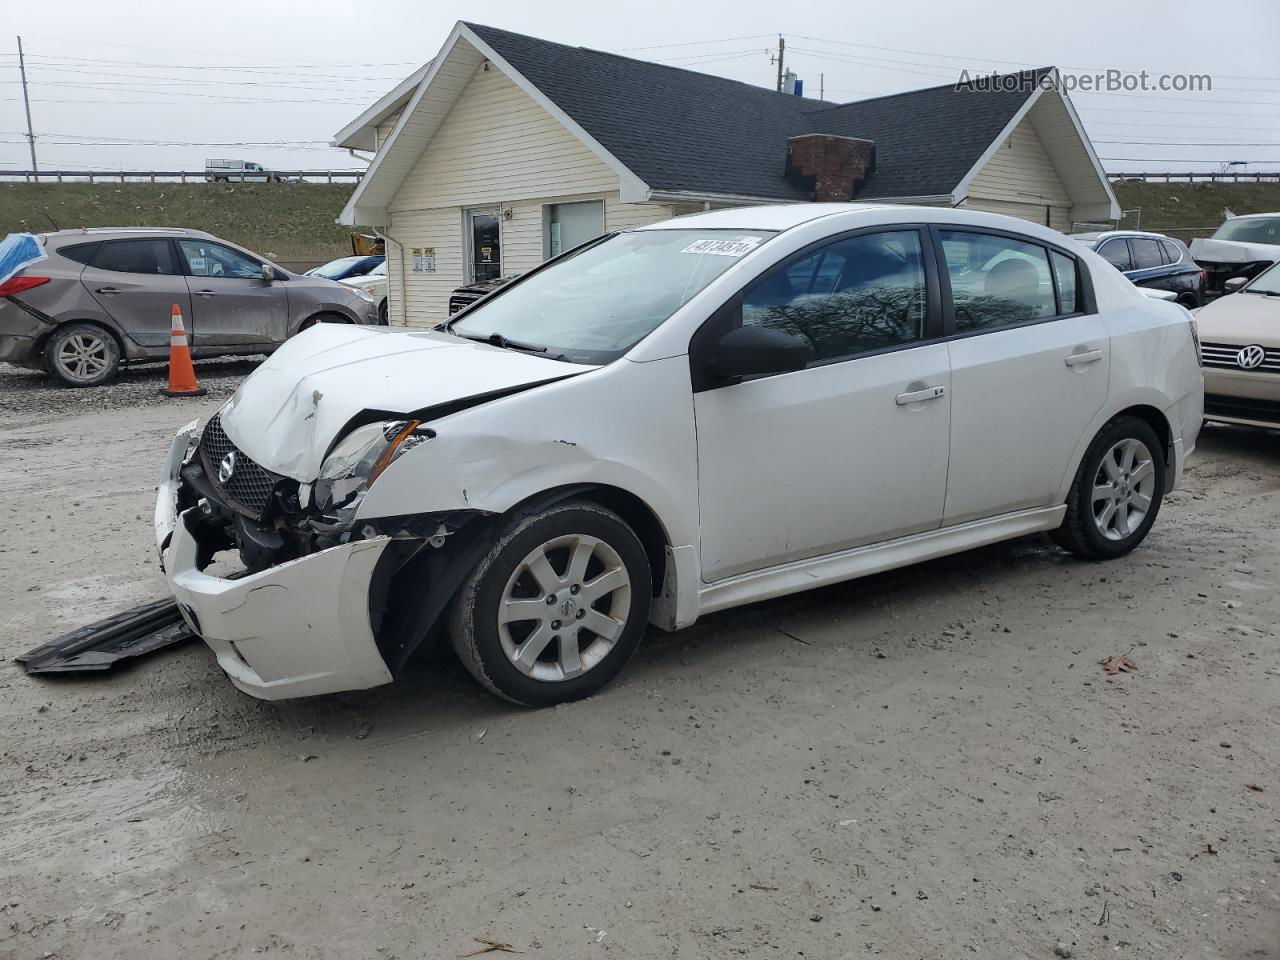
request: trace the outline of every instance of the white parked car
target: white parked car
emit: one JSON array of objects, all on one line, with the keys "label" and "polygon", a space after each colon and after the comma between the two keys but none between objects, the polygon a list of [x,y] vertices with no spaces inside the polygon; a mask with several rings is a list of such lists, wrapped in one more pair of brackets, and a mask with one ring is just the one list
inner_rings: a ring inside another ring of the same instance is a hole
[{"label": "white parked car", "polygon": [[372,297],[377,306],[379,322],[385,326],[388,322],[388,284],[387,265],[385,260],[363,275],[345,278],[340,282],[364,291]]},{"label": "white parked car", "polygon": [[[157,499],[156,534],[169,584],[183,611],[240,690],[275,699],[387,684],[424,640],[446,632],[466,667],[491,691],[521,704],[551,704],[589,695],[619,673],[650,623],[669,631],[690,625],[704,614],[1043,530],[1085,559],[1119,558],[1143,541],[1197,440],[1204,395],[1190,314],[1180,306],[1149,299],[1098,256],[1043,226],[990,214],[936,208],[806,204],[703,213],[604,237],[519,278],[433,332],[321,325],[286,343],[251,375],[199,434],[193,422],[175,438]],[[237,548],[248,571],[228,579],[203,571],[217,552]]]}]

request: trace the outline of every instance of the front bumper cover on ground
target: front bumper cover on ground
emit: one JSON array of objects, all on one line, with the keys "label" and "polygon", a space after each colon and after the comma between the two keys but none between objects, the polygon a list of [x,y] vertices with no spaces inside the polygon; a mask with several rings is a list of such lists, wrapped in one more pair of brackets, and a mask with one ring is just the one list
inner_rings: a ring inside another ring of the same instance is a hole
[{"label": "front bumper cover on ground", "polygon": [[177,434],[168,456],[158,495],[155,518],[156,536],[169,586],[190,626],[214,652],[221,667],[240,690],[263,699],[281,699],[372,687],[392,681],[392,676],[377,649],[370,620],[369,591],[374,568],[391,539],[385,536],[350,542],[280,564],[261,572],[229,579],[203,573],[198,564],[199,544],[188,528],[190,510],[177,513],[178,474],[196,429],[191,423]]}]

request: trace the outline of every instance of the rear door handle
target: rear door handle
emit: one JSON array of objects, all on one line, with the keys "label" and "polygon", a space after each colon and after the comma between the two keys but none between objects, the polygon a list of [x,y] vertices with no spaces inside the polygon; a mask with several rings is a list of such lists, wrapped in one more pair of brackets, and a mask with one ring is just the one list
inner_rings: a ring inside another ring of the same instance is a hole
[{"label": "rear door handle", "polygon": [[216,295],[214,290],[205,289],[194,292],[196,296],[205,297],[211,297]]},{"label": "rear door handle", "polygon": [[943,385],[932,385],[921,389],[900,394],[895,397],[896,404],[902,406],[935,399],[945,396],[947,388]]},{"label": "rear door handle", "polygon": [[1096,362],[1102,358],[1102,353],[1101,349],[1094,349],[1070,355],[1065,360],[1066,365],[1070,367],[1078,366]]},{"label": "rear door handle", "polygon": [[106,287],[97,288],[95,292],[99,294],[108,295],[113,295],[121,292],[119,289],[112,286],[104,286]]}]

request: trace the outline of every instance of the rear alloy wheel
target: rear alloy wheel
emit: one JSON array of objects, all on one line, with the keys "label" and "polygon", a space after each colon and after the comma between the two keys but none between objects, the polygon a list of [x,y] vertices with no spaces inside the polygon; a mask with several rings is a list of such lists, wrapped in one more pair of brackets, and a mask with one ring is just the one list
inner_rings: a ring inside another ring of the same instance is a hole
[{"label": "rear alloy wheel", "polygon": [[460,588],[453,609],[451,632],[454,647],[467,669],[493,693],[522,705],[541,706],[579,699],[598,691],[622,669],[642,638],[651,596],[651,574],[645,550],[632,530],[617,515],[592,503],[573,502],[556,506],[521,521],[501,537]]},{"label": "rear alloy wheel", "polygon": [[58,328],[50,337],[45,348],[45,360],[49,372],[65,385],[73,387],[90,387],[104,384],[113,379],[118,371],[120,358],[119,347],[113,336],[100,327],[85,323],[74,323]]},{"label": "rear alloy wheel", "polygon": [[1132,551],[1146,536],[1158,513],[1165,487],[1165,462],[1159,438],[1147,423],[1135,417],[1121,417],[1108,424],[1094,440],[1082,461],[1068,497],[1066,517],[1054,536],[1059,544],[1079,556],[1090,559],[1111,559]]}]

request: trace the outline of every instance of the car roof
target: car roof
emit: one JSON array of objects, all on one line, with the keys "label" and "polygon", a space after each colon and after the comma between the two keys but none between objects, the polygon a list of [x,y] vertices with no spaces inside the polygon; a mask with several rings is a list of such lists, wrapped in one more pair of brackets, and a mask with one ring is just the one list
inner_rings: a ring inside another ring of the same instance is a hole
[{"label": "car roof", "polygon": [[1272,212],[1268,213],[1265,212],[1261,213],[1254,213],[1239,215],[1228,218],[1228,223],[1230,220],[1243,219],[1259,218],[1272,217],[1270,218],[1280,217],[1280,212]]},{"label": "car roof", "polygon": [[1132,237],[1179,241],[1175,238],[1158,232],[1135,230],[1113,230],[1111,231],[1104,231],[1081,233],[1075,233],[1068,235],[1073,239],[1098,241],[1118,237]]},{"label": "car roof", "polygon": [[830,215],[886,209],[884,204],[828,203],[799,203],[795,204],[777,204],[730,208],[689,214],[639,229],[747,229],[781,231]]}]

